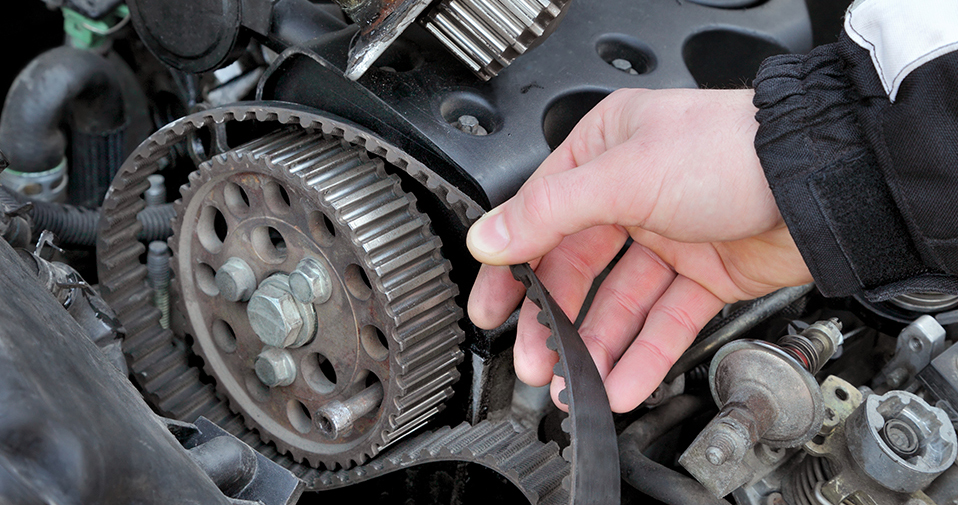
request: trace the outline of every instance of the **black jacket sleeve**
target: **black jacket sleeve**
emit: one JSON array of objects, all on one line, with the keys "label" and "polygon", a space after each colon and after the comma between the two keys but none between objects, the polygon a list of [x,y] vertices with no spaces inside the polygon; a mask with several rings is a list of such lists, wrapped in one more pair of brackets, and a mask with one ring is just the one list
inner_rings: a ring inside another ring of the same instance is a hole
[{"label": "black jacket sleeve", "polygon": [[863,294],[874,302],[906,292],[929,291],[958,294],[958,52],[945,53],[910,70],[892,100],[868,51],[843,34],[837,43],[819,47],[807,55],[781,55],[764,61],[754,83],[759,126],[755,144],[772,192],[788,227],[821,291],[828,296]]}]

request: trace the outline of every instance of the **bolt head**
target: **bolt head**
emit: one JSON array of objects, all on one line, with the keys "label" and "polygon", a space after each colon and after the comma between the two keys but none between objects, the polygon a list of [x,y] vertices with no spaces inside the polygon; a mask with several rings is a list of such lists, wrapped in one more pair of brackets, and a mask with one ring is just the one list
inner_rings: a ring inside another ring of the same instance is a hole
[{"label": "bolt head", "polygon": [[215,281],[220,293],[226,300],[234,302],[243,302],[249,300],[256,289],[256,277],[250,266],[243,259],[236,257],[230,257],[217,272],[215,276]]},{"label": "bolt head", "polygon": [[273,347],[265,347],[255,361],[254,369],[257,376],[263,383],[269,387],[287,386],[291,384],[295,381],[296,373],[296,367],[295,363],[290,355],[287,351]]},{"label": "bolt head", "polygon": [[728,459],[728,455],[720,448],[715,446],[710,446],[706,451],[706,457],[711,464],[718,466],[724,463]]},{"label": "bolt head", "polygon": [[328,270],[317,260],[313,258],[305,258],[299,262],[296,269],[289,275],[289,285],[294,297],[302,303],[325,303],[332,295],[332,282]]},{"label": "bolt head", "polygon": [[288,289],[284,289],[281,282],[269,282],[278,276],[274,276],[264,281],[252,296],[247,306],[247,314],[252,328],[263,343],[269,346],[281,348],[293,345],[298,339],[306,324],[299,309],[298,304]]}]

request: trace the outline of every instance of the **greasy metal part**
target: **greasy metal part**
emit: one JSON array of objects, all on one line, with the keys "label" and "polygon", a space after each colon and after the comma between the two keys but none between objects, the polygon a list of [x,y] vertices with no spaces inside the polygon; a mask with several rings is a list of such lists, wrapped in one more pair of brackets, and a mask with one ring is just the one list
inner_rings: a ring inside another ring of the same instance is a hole
[{"label": "greasy metal part", "polygon": [[[803,468],[794,472],[791,478],[784,478],[782,492],[787,503],[798,505],[844,504],[933,505],[933,501],[921,491],[900,492],[889,489],[888,485],[902,480],[910,473],[905,467],[889,468],[875,478],[866,473],[851,449],[856,443],[851,440],[862,436],[862,426],[855,424],[853,413],[865,411],[865,399],[861,392],[851,384],[835,376],[830,376],[822,382],[821,387],[826,409],[826,416],[818,436],[805,443],[803,450],[808,454]],[[870,465],[881,465],[891,462],[884,456],[874,460],[865,460]],[[896,391],[888,394],[898,397],[904,392]],[[872,394],[873,402],[880,402],[879,397]]]},{"label": "greasy metal part", "polygon": [[254,103],[208,110],[181,119],[161,129],[138,148],[122,168],[106,198],[101,218],[97,252],[97,261],[101,292],[114,308],[127,330],[124,346],[134,377],[140,384],[151,403],[164,414],[179,419],[195,419],[202,414],[233,434],[253,444],[255,449],[291,468],[313,488],[321,487],[318,470],[295,462],[258,438],[216,393],[212,386],[201,381],[198,369],[191,365],[190,356],[172,332],[158,326],[159,312],[151,305],[152,293],[145,281],[146,268],[135,260],[145,249],[136,239],[140,225],[134,216],[143,206],[140,196],[149,186],[146,178],[160,169],[160,161],[169,155],[171,149],[186,142],[191,134],[200,129],[229,122],[272,122],[297,125],[340,136],[348,142],[364,146],[372,154],[381,156],[437,195],[463,223],[471,223],[482,213],[482,209],[454,186],[450,185],[428,168],[393,146],[354,126],[318,115],[312,111],[287,104]]},{"label": "greasy metal part", "polygon": [[204,417],[200,417],[192,424],[166,420],[168,429],[190,453],[191,457],[209,476],[225,494],[238,500],[243,500],[247,503],[255,502],[264,505],[292,505],[297,502],[304,488],[303,482],[289,471],[253,449],[247,444],[214,424]]},{"label": "greasy metal part", "polygon": [[229,505],[228,501],[160,422],[125,376],[110,365],[73,319],[37,281],[36,274],[26,268],[21,256],[0,240],[0,291],[17,295],[0,297],[0,394],[5,407],[0,414],[0,502],[21,504],[50,503],[146,504]]},{"label": "greasy metal part", "polygon": [[144,194],[144,198],[145,202],[148,207],[161,205],[167,203],[167,196],[165,184],[165,178],[159,174],[152,174],[148,179],[150,186]]},{"label": "greasy metal part", "polygon": [[35,280],[52,295],[70,314],[91,341],[99,347],[105,358],[124,375],[128,373],[127,366],[120,344],[125,332],[120,322],[111,308],[73,268],[63,263],[48,261],[42,257],[43,248],[54,240],[51,233],[45,231],[41,236],[35,251],[17,250],[20,256],[29,271],[35,275]]},{"label": "greasy metal part", "polygon": [[345,0],[341,4],[359,4],[363,6],[359,11],[361,15],[359,21],[361,28],[349,50],[347,65],[344,75],[347,79],[355,81],[361,77],[383,53],[416,19],[430,4],[432,0],[368,0],[353,2]]},{"label": "greasy metal part", "polygon": [[[429,231],[429,220],[415,209],[415,199],[400,188],[398,176],[387,176],[382,159],[370,158],[364,149],[320,132],[297,128],[281,129],[204,162],[183,189],[172,240],[180,299],[195,338],[194,348],[234,410],[265,439],[313,466],[346,467],[361,463],[425,423],[441,409],[459,375],[455,367],[463,356],[457,345],[465,338],[457,322],[462,313],[454,300],[458,290],[448,277],[451,265],[439,254],[440,240]],[[208,283],[208,275],[230,257],[242,257],[255,273],[260,285],[245,305],[224,300]],[[315,413],[334,400],[346,403],[377,381],[385,391],[384,400],[341,430],[315,430]],[[294,296],[287,273],[301,268],[308,257],[329,273],[332,291],[325,303],[304,303]],[[272,350],[264,357],[263,344],[285,350],[300,373],[291,374],[285,357]],[[257,380],[250,380],[249,361],[256,355]]]},{"label": "greasy metal part", "polygon": [[430,9],[420,22],[451,52],[483,81],[488,80],[495,76],[515,59],[539,44],[554,31],[564,16],[571,0],[443,0]]},{"label": "greasy metal part", "polygon": [[818,384],[813,375],[842,343],[841,322],[833,320],[815,322],[798,335],[786,335],[776,345],[761,341],[737,341],[724,346],[715,356],[709,370],[710,386],[713,398],[721,411],[697,437],[678,462],[717,496],[724,496],[753,478],[756,467],[745,459],[759,442],[774,448],[796,447],[811,439],[822,425],[824,414],[823,400]]},{"label": "greasy metal part", "polygon": [[889,299],[889,302],[905,309],[921,313],[938,313],[958,306],[958,295],[951,295],[942,293],[930,292],[916,292],[903,294]]},{"label": "greasy metal part", "polygon": [[811,292],[814,288],[814,283],[801,286],[783,288],[775,292],[753,301],[738,314],[733,315],[726,324],[686,351],[673,366],[663,382],[671,382],[678,376],[687,372],[710,357],[726,344],[740,337],[763,321],[782,310]]},{"label": "greasy metal part", "polygon": [[893,491],[911,493],[925,488],[940,474],[954,463],[958,449],[955,430],[945,412],[929,405],[916,395],[903,391],[891,391],[881,396],[871,395],[848,417],[845,428],[846,440],[851,455],[865,474],[871,477],[879,484]]},{"label": "greasy metal part", "polygon": [[67,186],[69,181],[67,157],[64,157],[58,165],[49,170],[37,172],[22,172],[11,169],[7,169],[0,173],[0,184],[12,191],[28,197],[34,200],[49,202],[65,202],[67,197]]},{"label": "greasy metal part", "polygon": [[686,380],[685,373],[676,377],[672,382],[662,382],[643,403],[646,407],[656,407],[680,395],[684,394],[686,387]]},{"label": "greasy metal part", "polygon": [[526,287],[526,296],[540,308],[538,321],[552,331],[546,343],[549,348],[559,353],[559,361],[554,368],[555,374],[566,379],[565,389],[559,392],[558,399],[569,407],[570,416],[561,424],[570,435],[572,444],[563,451],[563,457],[572,464],[572,473],[569,485],[572,502],[577,505],[618,503],[620,496],[620,476],[616,435],[606,391],[593,361],[575,327],[538,279],[529,264],[511,265],[512,275]]},{"label": "greasy metal part", "polygon": [[619,457],[623,480],[649,497],[670,505],[718,505],[727,503],[713,495],[698,482],[671,469],[650,460],[643,452],[655,441],[683,422],[702,411],[706,405],[706,401],[698,396],[683,395],[674,398],[646,414],[628,426],[618,437]]},{"label": "greasy metal part", "polygon": [[170,256],[169,247],[165,241],[153,241],[148,244],[147,259],[148,281],[154,292],[154,303],[161,313],[160,325],[165,328],[169,328],[170,314]]},{"label": "greasy metal part", "polygon": [[943,409],[951,415],[954,423],[958,427],[958,346],[952,345],[933,359],[929,366],[918,373],[917,377],[922,385],[937,399],[936,406]]},{"label": "greasy metal part", "polygon": [[459,116],[453,124],[459,130],[470,135],[483,136],[488,134],[488,130],[480,124],[479,120],[475,116],[466,114]]},{"label": "greasy metal part", "polygon": [[900,388],[906,384],[928,365],[933,359],[944,351],[945,347],[946,331],[933,316],[923,315],[907,326],[898,336],[895,354],[876,376],[870,385],[874,388],[884,385],[892,389]]}]

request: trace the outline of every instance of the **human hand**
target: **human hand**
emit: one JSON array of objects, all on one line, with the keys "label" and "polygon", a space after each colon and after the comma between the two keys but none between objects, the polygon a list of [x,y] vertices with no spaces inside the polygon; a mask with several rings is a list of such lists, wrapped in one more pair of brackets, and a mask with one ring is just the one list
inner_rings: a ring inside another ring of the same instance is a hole
[{"label": "human hand", "polygon": [[[471,253],[484,264],[470,295],[468,311],[473,322],[484,329],[501,325],[525,294],[504,265],[531,262],[536,274],[570,318],[574,320],[596,276],[607,266],[631,236],[635,241],[602,283],[579,331],[604,381],[613,412],[629,412],[650,395],[698,333],[726,303],[758,297],[782,287],[808,283],[812,279],[778,211],[753,146],[757,126],[751,90],[621,90],[610,95],[584,117],[513,198],[486,214],[470,230],[466,240]],[[551,369],[559,357],[544,344],[550,332],[535,320],[538,309],[526,299],[521,310],[515,347],[515,369],[520,380],[535,387],[551,382],[554,401],[564,385]]]}]

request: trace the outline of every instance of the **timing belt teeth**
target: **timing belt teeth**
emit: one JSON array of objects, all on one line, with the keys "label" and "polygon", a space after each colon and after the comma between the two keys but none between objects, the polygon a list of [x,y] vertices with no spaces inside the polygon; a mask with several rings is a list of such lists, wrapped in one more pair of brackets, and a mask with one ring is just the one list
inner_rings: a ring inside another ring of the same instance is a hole
[{"label": "timing belt teeth", "polygon": [[431,9],[424,18],[423,23],[428,31],[436,37],[456,56],[483,80],[491,79],[516,58],[541,41],[542,37],[554,28],[570,0],[444,0]]},{"label": "timing belt teeth", "polygon": [[[482,210],[459,190],[405,154],[354,127],[285,105],[275,106],[260,104],[229,106],[195,114],[172,123],[149,137],[128,159],[114,181],[104,203],[97,245],[97,264],[103,297],[115,308],[128,333],[123,344],[134,378],[155,408],[163,415],[191,422],[203,415],[303,479],[312,490],[342,487],[414,465],[446,460],[471,460],[464,450],[458,454],[443,452],[443,446],[469,434],[474,428],[467,424],[425,432],[395,444],[367,464],[348,470],[320,470],[297,462],[262,440],[233,413],[212,386],[200,379],[198,369],[190,365],[188,349],[171,332],[159,326],[160,312],[150,304],[152,293],[146,282],[146,270],[137,260],[146,250],[137,240],[138,220],[130,216],[115,217],[114,211],[140,198],[147,185],[147,177],[159,169],[158,162],[198,130],[231,121],[270,121],[328,132],[337,132],[345,138],[314,146],[313,154],[338,148],[346,141],[363,144],[368,150],[389,160],[439,196],[465,224],[481,216]],[[570,503],[569,489],[539,478],[550,472],[563,478],[570,476],[570,465],[561,458],[556,443],[542,444],[532,431],[511,427],[512,432],[500,428],[484,431],[486,435],[474,439],[472,444],[481,455],[480,463],[505,476],[533,503]],[[431,340],[423,337],[455,321],[455,317],[433,321],[410,321],[406,326],[401,351],[420,345],[427,347]],[[418,429],[431,413],[427,412],[390,435],[401,438]],[[401,352],[397,360],[409,360],[408,367],[416,367],[426,354]],[[302,165],[291,168],[291,173],[301,174]],[[317,176],[317,169],[302,175],[307,178]],[[269,143],[274,137],[263,137],[260,142]],[[192,384],[183,388],[182,377]]]},{"label": "timing belt teeth", "polygon": [[553,442],[545,444],[537,440],[532,433],[507,421],[499,422],[484,421],[474,426],[464,423],[454,428],[446,427],[419,435],[384,453],[368,464],[354,469],[322,472],[316,477],[321,488],[328,489],[342,487],[362,482],[409,467],[429,462],[444,461],[466,461],[483,465],[504,476],[520,490],[531,503],[548,504],[570,503],[568,491],[561,486],[562,480],[568,476],[569,465],[560,457],[557,445]]}]

